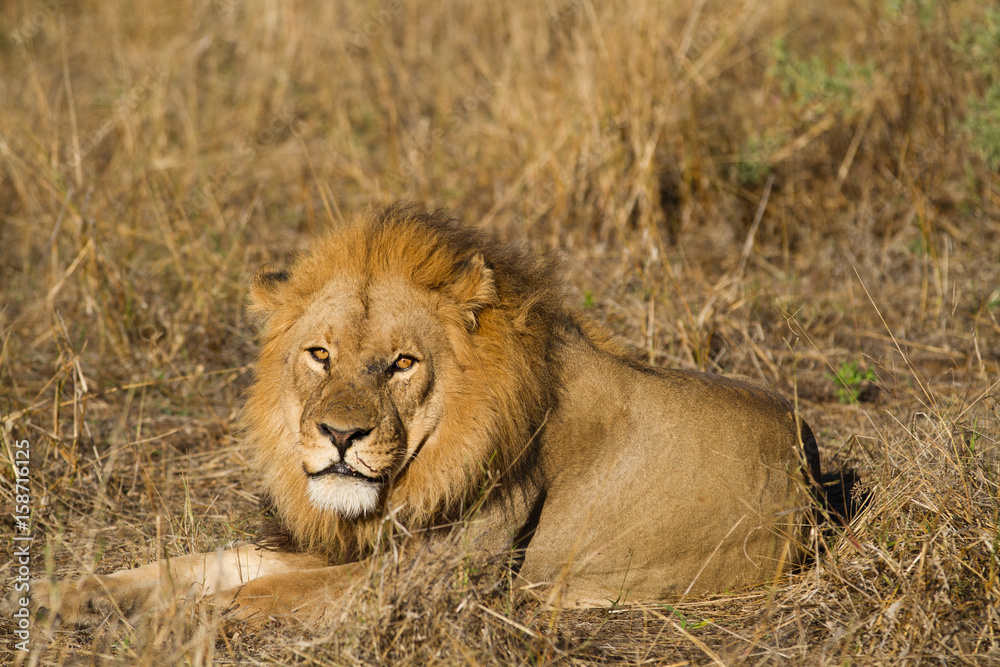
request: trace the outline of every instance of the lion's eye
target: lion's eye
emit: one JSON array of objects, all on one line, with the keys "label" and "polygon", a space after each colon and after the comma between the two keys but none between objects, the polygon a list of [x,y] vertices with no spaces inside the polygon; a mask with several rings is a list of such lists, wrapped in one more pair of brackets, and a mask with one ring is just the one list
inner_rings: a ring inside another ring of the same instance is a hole
[{"label": "lion's eye", "polygon": [[314,347],[307,350],[315,361],[325,364],[329,359],[330,355],[326,349],[319,347]]},{"label": "lion's eye", "polygon": [[411,357],[401,356],[392,364],[392,370],[397,372],[411,369],[417,361]]}]

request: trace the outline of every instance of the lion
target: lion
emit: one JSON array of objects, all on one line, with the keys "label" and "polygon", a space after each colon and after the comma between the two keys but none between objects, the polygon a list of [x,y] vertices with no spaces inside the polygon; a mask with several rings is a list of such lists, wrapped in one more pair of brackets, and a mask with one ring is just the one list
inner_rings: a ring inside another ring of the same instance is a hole
[{"label": "lion", "polygon": [[648,366],[576,304],[554,261],[460,224],[445,213],[409,204],[375,204],[315,242],[284,271],[264,265],[251,280],[250,310],[260,321],[260,352],[243,414],[245,442],[260,494],[269,499],[285,545],[244,544],[215,552],[182,556],[61,586],[35,582],[35,602],[78,626],[98,623],[112,610],[134,617],[165,597],[185,592],[227,609],[236,619],[303,618],[336,605],[377,554],[389,525],[418,543],[432,544],[459,524],[467,543],[483,553],[513,552],[516,589],[558,608],[624,604],[740,589],[770,582],[803,559],[811,514],[810,491],[821,478],[816,440],[791,404],[765,385],[748,379]]}]

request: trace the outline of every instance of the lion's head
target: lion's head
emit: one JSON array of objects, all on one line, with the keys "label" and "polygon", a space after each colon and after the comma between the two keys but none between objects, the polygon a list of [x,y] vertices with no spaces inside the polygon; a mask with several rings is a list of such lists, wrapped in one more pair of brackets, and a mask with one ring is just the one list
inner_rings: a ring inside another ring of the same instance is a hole
[{"label": "lion's head", "polygon": [[553,323],[562,299],[551,263],[511,249],[472,229],[462,228],[440,213],[429,213],[410,205],[371,206],[350,222],[330,232],[283,272],[263,267],[252,280],[251,308],[262,320],[262,348],[243,417],[251,459],[286,528],[303,547],[339,552],[367,548],[388,509],[409,526],[425,526],[454,514],[476,497],[486,477],[521,476],[532,459],[529,444],[553,401],[547,361]]}]

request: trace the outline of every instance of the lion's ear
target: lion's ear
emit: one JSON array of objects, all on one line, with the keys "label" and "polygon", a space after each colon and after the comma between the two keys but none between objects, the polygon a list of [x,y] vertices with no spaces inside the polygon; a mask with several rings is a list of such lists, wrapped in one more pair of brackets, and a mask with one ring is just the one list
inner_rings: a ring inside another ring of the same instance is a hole
[{"label": "lion's ear", "polygon": [[476,329],[478,315],[481,310],[496,303],[498,297],[492,268],[488,266],[483,254],[477,254],[469,262],[464,274],[455,282],[453,294],[462,311],[467,326],[470,332]]},{"label": "lion's ear", "polygon": [[250,309],[261,314],[275,310],[280,305],[284,285],[289,280],[290,275],[287,271],[274,269],[273,265],[265,264],[257,270],[252,279],[250,293]]}]

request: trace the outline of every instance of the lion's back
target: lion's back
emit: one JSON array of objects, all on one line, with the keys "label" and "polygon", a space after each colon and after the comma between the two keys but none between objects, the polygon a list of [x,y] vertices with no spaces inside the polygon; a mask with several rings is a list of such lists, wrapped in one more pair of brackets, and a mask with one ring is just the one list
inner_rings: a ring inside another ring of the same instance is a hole
[{"label": "lion's back", "polygon": [[[544,580],[559,574],[550,568],[573,552],[575,562],[588,563],[570,583],[568,596],[582,603],[619,598],[624,589],[628,599],[657,599],[687,592],[715,591],[757,583],[780,569],[779,559],[793,559],[791,542],[800,536],[798,507],[803,506],[796,419],[788,403],[764,384],[742,379],[686,371],[649,369],[603,359],[563,405],[564,412],[556,417],[564,437],[552,443],[546,459],[555,481],[549,493],[551,506],[543,512],[524,577]],[[610,572],[620,570],[617,580]]]}]

